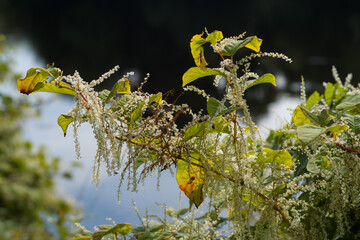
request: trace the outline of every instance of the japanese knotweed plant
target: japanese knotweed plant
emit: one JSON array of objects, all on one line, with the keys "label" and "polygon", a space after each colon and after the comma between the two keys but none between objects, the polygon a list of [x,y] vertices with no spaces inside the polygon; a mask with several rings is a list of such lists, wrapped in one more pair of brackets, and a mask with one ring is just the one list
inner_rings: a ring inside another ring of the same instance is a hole
[{"label": "japanese knotweed plant", "polygon": [[[129,77],[134,73],[129,73],[115,83],[112,90],[95,91],[94,87],[102,82],[119,67],[116,67],[96,80],[89,83],[83,80],[77,72],[73,75],[63,76],[61,70],[52,66],[30,69],[25,78],[18,80],[18,91],[27,94],[44,91],[74,95],[76,105],[67,113],[60,116],[58,122],[66,135],[68,125],[73,123],[77,155],[80,156],[76,130],[83,122],[91,123],[98,146],[94,161],[93,181],[98,183],[100,167],[104,164],[109,175],[121,172],[119,189],[126,178],[129,190],[137,190],[139,181],[166,170],[176,170],[176,178],[180,188],[190,200],[190,208],[176,211],[165,207],[165,217],[154,222],[148,216],[142,222],[142,227],[132,228],[127,224],[107,225],[92,233],[86,231],[73,239],[92,238],[99,239],[107,235],[124,235],[139,239],[164,239],[173,238],[196,239],[281,239],[331,239],[343,236],[355,237],[358,231],[360,205],[359,150],[360,89],[350,84],[351,76],[342,83],[334,68],[335,84],[327,83],[324,94],[314,93],[306,99],[304,84],[301,93],[303,103],[294,110],[292,121],[281,129],[271,132],[266,140],[262,139],[252,118],[244,96],[246,90],[258,84],[269,83],[276,86],[275,77],[270,73],[260,76],[251,70],[251,60],[261,57],[275,57],[291,62],[284,54],[259,51],[263,41],[255,36],[245,38],[245,34],[225,39],[220,31],[194,35],[189,46],[196,65],[184,73],[182,81],[185,90],[195,91],[207,99],[207,114],[194,113],[187,104],[168,103],[162,93],[150,94],[143,91],[142,87],[148,79],[135,89],[131,89]],[[222,77],[227,82],[222,100],[209,96],[202,90],[188,84],[198,79],[212,75],[216,86]],[[207,43],[211,46],[220,61],[218,68],[208,68],[203,49]],[[204,215],[198,218],[190,211],[193,204],[198,208],[206,197],[210,203]],[[192,119],[183,127],[178,127],[176,123],[180,115],[189,115]],[[243,48],[250,49],[253,53],[237,60],[238,51]],[[173,218],[169,222],[166,216]]]}]

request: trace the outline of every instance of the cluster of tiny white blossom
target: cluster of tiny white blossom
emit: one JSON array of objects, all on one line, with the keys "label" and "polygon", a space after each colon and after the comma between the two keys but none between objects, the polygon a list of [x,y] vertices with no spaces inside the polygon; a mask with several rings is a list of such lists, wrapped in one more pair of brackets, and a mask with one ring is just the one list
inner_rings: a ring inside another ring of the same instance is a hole
[{"label": "cluster of tiny white blossom", "polygon": [[[194,159],[193,166],[199,165],[203,174],[203,183],[202,190],[210,200],[209,213],[205,218],[195,218],[194,211],[183,217],[166,207],[164,219],[154,221],[146,214],[145,218],[139,217],[144,228],[149,228],[160,221],[163,225],[163,231],[186,234],[186,238],[197,237],[203,239],[220,239],[230,237],[238,239],[255,239],[278,238],[285,228],[286,235],[295,239],[305,239],[309,237],[316,239],[327,239],[326,227],[321,218],[334,218],[340,235],[350,228],[352,223],[350,210],[360,208],[360,196],[354,193],[360,190],[360,179],[357,173],[360,171],[359,136],[353,131],[342,132],[335,138],[323,134],[314,142],[305,146],[299,143],[295,125],[290,125],[275,134],[266,142],[262,139],[252,118],[244,95],[248,81],[260,77],[250,70],[250,60],[263,56],[279,58],[291,62],[284,54],[259,52],[246,57],[235,63],[232,58],[222,60],[219,70],[225,73],[227,83],[224,96],[220,101],[220,106],[230,105],[229,109],[241,109],[243,115],[239,115],[236,111],[230,111],[225,115],[219,115],[220,107],[213,116],[193,113],[188,105],[165,102],[161,95],[150,94],[142,91],[143,83],[137,90],[108,97],[108,105],[93,88],[115,71],[117,67],[89,84],[82,79],[78,73],[63,78],[75,89],[77,105],[67,114],[74,119],[74,133],[82,122],[89,122],[92,126],[98,146],[94,164],[93,181],[98,182],[101,163],[105,163],[108,174],[113,174],[121,171],[121,185],[124,178],[129,180],[128,189],[136,191],[140,180],[176,166],[179,160],[190,162]],[[275,160],[262,162],[258,159],[269,157],[264,149],[273,143],[275,149],[292,152],[296,159],[292,166],[277,163]],[[336,82],[349,95],[358,94],[359,89],[351,85],[351,75],[348,76],[343,84],[334,67],[332,71]],[[300,158],[306,158],[307,162],[320,165],[319,172],[299,173],[307,167]],[[193,118],[180,129],[175,122],[181,114],[188,114]],[[220,232],[218,225],[222,221],[220,209],[227,209],[228,226]],[[331,106],[324,100],[313,105],[316,113],[324,109],[329,112]],[[210,96],[204,91],[193,86],[188,86],[183,90],[194,91],[209,100]],[[220,52],[227,41],[242,38],[241,34],[239,37],[224,39],[214,47],[215,52]],[[302,104],[306,104],[305,84],[302,78],[301,96]],[[336,120],[350,129],[344,117]],[[166,215],[173,217],[172,221],[167,221]],[[75,133],[75,140],[78,152],[78,141]],[[127,75],[118,81],[125,82]],[[216,86],[220,77],[215,77]],[[124,150],[128,156],[124,160]],[[329,203],[322,205],[322,200]]]}]

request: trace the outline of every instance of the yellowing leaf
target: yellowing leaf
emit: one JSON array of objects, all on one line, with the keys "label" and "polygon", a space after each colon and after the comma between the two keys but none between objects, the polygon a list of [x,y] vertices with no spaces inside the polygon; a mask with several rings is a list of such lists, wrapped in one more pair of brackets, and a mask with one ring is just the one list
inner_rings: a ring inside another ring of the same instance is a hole
[{"label": "yellowing leaf", "polygon": [[185,72],[182,78],[183,80],[183,87],[189,83],[202,77],[218,75],[224,75],[224,74],[217,70],[209,69],[207,68],[203,69],[199,67],[192,67]]},{"label": "yellowing leaf", "polygon": [[62,82],[57,82],[53,80],[49,82],[42,82],[37,84],[33,91],[34,92],[45,92],[60,93],[70,95],[75,95],[75,91],[73,89],[69,84]]},{"label": "yellowing leaf", "polygon": [[[180,188],[190,200],[190,202],[195,204],[197,208],[203,201],[203,194],[202,189],[204,181],[204,176],[203,169],[200,167],[190,163],[185,160],[179,160],[177,163],[177,169],[176,178]],[[196,160],[197,154],[194,154],[190,159],[192,163],[199,164],[201,163]]]},{"label": "yellowing leaf", "polygon": [[132,123],[138,119],[139,118],[140,118],[143,112],[143,107],[145,103],[146,102],[141,102],[136,109],[132,112],[131,116],[130,123]]},{"label": "yellowing leaf", "polygon": [[214,45],[218,44],[216,43],[223,39],[223,35],[221,31],[215,31],[211,33],[206,37],[206,42],[209,42],[213,44]]},{"label": "yellowing leaf", "polygon": [[205,68],[207,64],[205,60],[204,54],[204,50],[202,46],[202,45],[206,43],[206,40],[202,38],[203,32],[202,34],[198,34],[193,36],[190,43],[191,52],[196,65],[199,67],[204,68]]},{"label": "yellowing leaf", "polygon": [[74,121],[72,117],[71,116],[62,114],[58,119],[58,124],[62,129],[64,133],[64,138],[66,135],[67,129],[69,124],[73,122]]},{"label": "yellowing leaf", "polygon": [[161,104],[162,102],[162,93],[160,92],[157,94],[153,95],[150,97],[148,105],[151,105],[153,103]]},{"label": "yellowing leaf", "polygon": [[130,81],[126,78],[124,79],[122,79],[122,80],[115,83],[105,102],[108,103],[114,95],[118,93],[122,93],[126,94],[130,93],[131,89],[129,82]]},{"label": "yellowing leaf", "polygon": [[108,225],[103,225],[98,227],[101,229],[93,233],[93,240],[100,240],[105,236],[110,234],[117,235],[121,234],[120,235],[124,236],[131,232],[132,232],[132,228],[130,224],[126,224],[122,223],[123,224],[118,224],[114,226]]},{"label": "yellowing leaf", "polygon": [[255,36],[251,38],[250,42],[245,45],[245,47],[255,51],[255,52],[259,52],[260,51],[260,47],[262,43],[262,39],[258,39],[257,36]]},{"label": "yellowing leaf", "polygon": [[336,125],[329,127],[325,130],[328,131],[329,131],[337,135],[341,133],[343,131],[344,131],[348,130],[348,126],[344,125]]},{"label": "yellowing leaf", "polygon": [[34,89],[38,83],[41,83],[47,80],[49,76],[49,74],[45,69],[37,68],[32,68],[28,70],[25,78],[17,80],[17,86],[19,91],[24,94],[28,94],[32,93]]},{"label": "yellowing leaf", "polygon": [[32,68],[27,71],[26,77],[23,79],[17,79],[17,87],[20,92],[27,95],[34,92],[49,92],[66,94],[71,95],[76,95],[73,89],[70,85],[63,82],[58,82],[53,80],[49,82],[45,82],[50,76],[54,78],[54,75],[58,76],[60,73],[56,70],[50,69],[52,72],[42,68]]},{"label": "yellowing leaf", "polygon": [[295,125],[297,126],[301,126],[306,124],[310,124],[312,123],[310,119],[307,118],[300,107],[301,106],[297,106],[295,110],[294,109],[293,120]]}]

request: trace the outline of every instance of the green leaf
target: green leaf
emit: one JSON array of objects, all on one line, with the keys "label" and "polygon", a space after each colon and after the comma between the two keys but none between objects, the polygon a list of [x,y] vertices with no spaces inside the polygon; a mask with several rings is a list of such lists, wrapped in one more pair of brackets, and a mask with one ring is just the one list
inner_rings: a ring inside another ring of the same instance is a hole
[{"label": "green leaf", "polygon": [[257,162],[260,163],[276,163],[285,165],[289,167],[291,167],[293,163],[293,160],[289,152],[285,150],[273,150],[268,148],[264,148],[264,151],[259,154],[256,159]]},{"label": "green leaf", "polygon": [[204,182],[204,174],[202,168],[191,164],[192,163],[200,164],[200,162],[196,159],[200,159],[198,154],[193,154],[190,158],[191,163],[181,159],[177,161],[177,167],[176,178],[180,188],[185,194],[189,198],[190,202],[195,204],[197,208],[203,202],[204,198],[202,190]]},{"label": "green leaf", "polygon": [[66,136],[68,125],[74,121],[72,117],[71,116],[62,114],[62,115],[59,116],[58,120],[58,124],[62,129],[64,133],[64,137]]},{"label": "green leaf", "polygon": [[360,132],[360,115],[355,115],[345,114],[344,117],[347,123],[351,129],[355,134],[359,134]]},{"label": "green leaf", "polygon": [[103,103],[106,102],[107,99],[110,93],[110,91],[106,89],[102,90],[101,93],[100,91],[98,95],[101,100]]},{"label": "green leaf", "polygon": [[225,117],[219,116],[218,116],[215,121],[213,127],[210,132],[221,133],[226,133],[230,134],[231,133],[230,128],[230,126],[228,122]]},{"label": "green leaf", "polygon": [[207,108],[208,114],[212,117],[216,116],[214,115],[219,115],[220,112],[227,109],[225,105],[220,101],[213,97],[210,97],[207,102]]},{"label": "green leaf", "polygon": [[336,107],[336,110],[340,110],[347,109],[354,107],[358,107],[360,104],[360,95],[347,95],[341,100],[340,105],[339,103]]},{"label": "green leaf", "polygon": [[175,211],[176,210],[170,210],[166,211],[168,215],[168,216],[175,217],[179,217],[189,212],[190,209],[188,208],[184,208],[180,209]]},{"label": "green leaf", "polygon": [[295,126],[301,126],[306,124],[310,124],[311,122],[311,120],[305,116],[305,115],[300,106],[297,106],[295,110],[294,109],[293,119]]},{"label": "green leaf", "polygon": [[209,69],[207,68],[203,69],[199,67],[192,67],[185,72],[182,78],[183,82],[183,87],[193,81],[198,79],[199,78],[209,76],[220,75],[224,76],[224,74],[217,70]]},{"label": "green leaf", "polygon": [[314,173],[318,173],[320,172],[320,168],[317,165],[315,161],[315,159],[311,158],[309,158],[307,163],[306,168],[309,172]]},{"label": "green leaf", "polygon": [[332,83],[328,82],[324,93],[324,97],[326,102],[328,106],[331,106],[332,102],[334,98],[334,95],[335,89]]},{"label": "green leaf", "polygon": [[212,97],[208,99],[207,104],[207,108],[208,114],[212,117],[219,115],[221,115],[238,110],[243,109],[242,107],[234,107],[228,108],[221,102],[215,98],[213,97]]},{"label": "green leaf", "polygon": [[142,110],[145,103],[144,101],[140,103],[136,109],[132,112],[130,122],[131,123],[135,122],[138,118],[139,119],[143,112],[143,110]]},{"label": "green leaf", "polygon": [[155,233],[151,232],[144,232],[139,234],[138,234],[136,239],[139,240],[162,240],[173,239],[177,239],[181,238],[177,236],[182,236],[183,239],[185,237],[181,235],[183,234],[179,234],[170,232],[159,232]]},{"label": "green leaf", "polygon": [[188,140],[196,136],[200,136],[205,134],[205,130],[208,126],[209,125],[209,121],[205,121],[203,122],[188,126],[185,131],[183,138],[184,140]]},{"label": "green leaf", "polygon": [[264,83],[270,83],[276,87],[276,85],[275,76],[269,73],[267,74],[265,74],[259,78],[255,80],[251,80],[246,82],[246,88],[244,89],[247,89],[253,86]]},{"label": "green leaf", "polygon": [[314,105],[319,103],[321,99],[321,98],[318,92],[316,91],[315,90],[312,94],[307,100],[306,104],[306,108],[310,110]]},{"label": "green leaf", "polygon": [[306,124],[308,125],[299,126],[297,129],[297,131],[298,139],[304,143],[305,144],[307,144],[311,142],[317,138],[319,136],[327,130],[323,128],[314,125]]},{"label": "green leaf", "polygon": [[161,231],[164,227],[164,224],[158,224],[154,225],[149,228],[149,232],[157,232]]},{"label": "green leaf", "polygon": [[215,31],[211,33],[206,37],[205,41],[206,39],[206,42],[209,42],[213,44],[214,45],[218,44],[216,43],[223,39],[223,35],[221,31]]},{"label": "green leaf", "polygon": [[100,240],[105,236],[109,234],[119,235],[125,236],[129,233],[132,232],[132,229],[130,224],[126,224],[122,223],[123,224],[118,224],[114,226],[108,225],[103,225],[98,227],[102,230],[100,230],[96,232],[94,232],[93,236],[93,240]]},{"label": "green leaf", "polygon": [[72,240],[90,240],[94,239],[92,237],[92,233],[88,232],[83,233],[77,234],[75,236],[70,239]]},{"label": "green leaf", "polygon": [[240,49],[244,47],[254,50],[255,52],[259,52],[260,51],[260,47],[262,43],[262,40],[257,38],[256,36],[252,36],[242,40],[237,40],[235,39],[231,40],[226,44],[221,52],[222,55],[225,56],[232,56]]},{"label": "green leaf", "polygon": [[126,94],[130,93],[131,89],[129,81],[127,78],[119,80],[115,83],[105,102],[108,103],[115,94],[122,93]]},{"label": "green leaf", "polygon": [[142,150],[136,158],[135,161],[135,169],[137,169],[143,164],[148,161],[151,161],[151,159],[154,159],[156,155],[156,152],[151,150]]}]

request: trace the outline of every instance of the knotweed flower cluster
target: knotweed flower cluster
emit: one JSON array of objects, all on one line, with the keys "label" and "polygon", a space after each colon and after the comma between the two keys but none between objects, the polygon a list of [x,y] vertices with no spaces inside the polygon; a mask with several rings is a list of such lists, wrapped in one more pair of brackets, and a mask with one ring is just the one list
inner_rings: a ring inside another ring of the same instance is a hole
[{"label": "knotweed flower cluster", "polygon": [[[233,239],[332,239],[343,236],[355,239],[359,238],[360,212],[360,143],[360,88],[351,84],[351,74],[343,83],[334,67],[333,72],[335,84],[326,82],[324,94],[320,94],[316,91],[307,97],[303,80],[301,91],[301,104],[294,109],[292,121],[281,129],[271,131],[266,140],[262,139],[252,118],[244,94],[251,86],[266,83],[276,86],[275,77],[271,74],[260,75],[251,70],[251,60],[260,57],[272,57],[291,62],[284,54],[260,51],[262,40],[255,36],[244,38],[244,34],[231,38],[223,38],[221,31],[213,31],[204,38],[202,33],[191,38],[191,52],[196,66],[189,69],[183,76],[183,85],[187,91],[193,91],[205,97],[207,112],[194,113],[187,104],[167,103],[167,94],[148,94],[141,89],[150,76],[136,89],[131,89],[129,73],[116,82],[112,90],[95,91],[94,87],[99,84],[115,71],[116,67],[98,79],[88,83],[82,79],[78,73],[64,77],[52,68],[40,72],[52,76],[58,80],[31,89],[27,84],[37,72],[32,69],[25,79],[20,81],[20,91],[27,94],[47,86],[60,92],[75,95],[76,104],[69,112],[59,118],[59,123],[65,132],[68,124],[73,122],[78,156],[77,128],[86,121],[91,124],[98,146],[94,162],[93,181],[98,183],[101,164],[105,165],[109,175],[121,173],[120,187],[124,179],[128,180],[128,189],[136,191],[139,181],[165,170],[176,171],[176,177],[179,187],[190,200],[190,205],[200,206],[206,197],[209,203],[205,216],[197,218],[192,211],[184,218],[189,209],[178,212],[165,208],[165,219],[156,218],[156,223],[145,217],[142,230],[134,230],[134,236],[161,237],[216,239],[226,238]],[[225,93],[220,100],[210,96],[201,89],[188,84],[200,78],[214,76],[216,86],[220,78],[226,79]],[[203,45],[209,43],[222,60],[217,68],[207,68]],[[236,52],[243,47],[254,52],[238,61],[233,60]],[[183,127],[178,127],[177,120],[184,114],[192,117]],[[173,221],[168,221],[167,216],[173,217]]]}]

